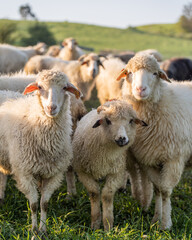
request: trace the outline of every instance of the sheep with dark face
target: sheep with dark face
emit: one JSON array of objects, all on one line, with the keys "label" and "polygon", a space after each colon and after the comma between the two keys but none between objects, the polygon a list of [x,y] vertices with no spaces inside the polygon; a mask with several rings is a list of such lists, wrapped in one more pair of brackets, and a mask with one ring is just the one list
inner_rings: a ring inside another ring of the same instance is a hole
[{"label": "sheep with dark face", "polygon": [[121,187],[125,177],[126,167],[126,151],[134,142],[136,131],[136,124],[147,126],[144,122],[138,119],[135,112],[130,105],[123,101],[117,100],[113,100],[97,108],[97,110],[93,110],[83,117],[80,121],[75,132],[73,140],[73,148],[74,156],[72,164],[80,180],[89,192],[91,204],[91,227],[95,229],[100,228],[101,219],[99,179],[105,179],[105,184],[102,190],[101,196],[103,207],[103,219],[104,229],[108,230],[113,227],[113,200],[115,192]]},{"label": "sheep with dark face", "polygon": [[170,58],[172,59],[168,59],[162,62],[160,66],[166,73],[168,77],[177,81],[188,80],[192,80],[192,60],[187,58]]}]

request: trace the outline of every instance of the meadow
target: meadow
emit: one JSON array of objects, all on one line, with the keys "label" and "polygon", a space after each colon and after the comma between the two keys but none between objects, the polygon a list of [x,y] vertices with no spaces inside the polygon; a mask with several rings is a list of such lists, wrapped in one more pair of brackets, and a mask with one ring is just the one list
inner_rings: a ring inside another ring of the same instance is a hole
[{"label": "meadow", "polygon": [[[136,239],[158,240],[163,239],[168,240],[172,239],[179,240],[192,240],[192,171],[189,170],[184,173],[180,182],[173,192],[171,200],[172,202],[172,214],[173,226],[170,231],[161,231],[158,223],[150,226],[154,211],[154,199],[148,212],[144,212],[137,201],[131,197],[130,185],[128,182],[126,192],[117,192],[114,201],[114,228],[108,232],[104,232],[102,225],[100,230],[93,231],[90,227],[90,203],[88,194],[82,184],[77,181],[77,196],[70,201],[66,200],[66,183],[64,180],[62,185],[53,195],[49,204],[47,224],[49,239],[56,240],[75,240],[84,239],[88,240],[103,239],[101,240],[115,239],[138,240]],[[143,49],[152,48],[158,49],[162,54],[165,59],[174,56],[181,56],[192,57],[192,43],[190,34],[182,33],[177,24],[152,25],[136,27],[129,27],[125,29],[110,28],[90,25],[64,22],[46,22],[45,24],[56,40],[56,43],[60,44],[64,38],[71,36],[75,37],[80,45],[94,48],[96,52],[103,50],[125,50],[138,51]],[[7,240],[28,240],[32,238],[31,227],[31,214],[28,202],[22,193],[18,191],[15,185],[15,181],[9,176],[4,203],[0,208],[0,239]],[[28,30],[29,26],[33,25],[34,21],[22,21],[0,20],[0,25],[11,21],[16,24],[16,30],[11,36],[11,43],[15,45],[22,45],[22,39],[29,36]],[[90,101],[86,102],[86,106],[89,110],[93,107],[97,107],[99,103],[97,96],[96,90],[94,90],[93,95]]]}]

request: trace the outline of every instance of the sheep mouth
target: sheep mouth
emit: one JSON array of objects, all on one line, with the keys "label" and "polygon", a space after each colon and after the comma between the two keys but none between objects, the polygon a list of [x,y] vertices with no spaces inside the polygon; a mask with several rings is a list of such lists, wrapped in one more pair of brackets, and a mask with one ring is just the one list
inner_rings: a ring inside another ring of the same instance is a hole
[{"label": "sheep mouth", "polygon": [[115,142],[119,147],[123,147],[127,145],[128,145],[129,141],[127,141],[115,140]]},{"label": "sheep mouth", "polygon": [[54,111],[55,112],[51,111],[45,111],[46,115],[51,118],[53,118],[57,116],[58,114],[58,112]]}]

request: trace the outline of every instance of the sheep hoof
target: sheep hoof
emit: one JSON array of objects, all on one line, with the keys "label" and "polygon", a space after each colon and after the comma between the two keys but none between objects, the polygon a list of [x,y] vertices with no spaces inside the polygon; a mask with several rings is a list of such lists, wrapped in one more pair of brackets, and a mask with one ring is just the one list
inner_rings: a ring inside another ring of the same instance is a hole
[{"label": "sheep hoof", "polygon": [[121,188],[117,191],[120,193],[122,193],[126,194],[127,192],[126,188]]}]

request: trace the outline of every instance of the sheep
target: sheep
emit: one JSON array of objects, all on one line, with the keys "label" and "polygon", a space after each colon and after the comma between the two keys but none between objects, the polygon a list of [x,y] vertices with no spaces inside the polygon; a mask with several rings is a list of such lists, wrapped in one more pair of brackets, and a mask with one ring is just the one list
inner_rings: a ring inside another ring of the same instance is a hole
[{"label": "sheep", "polygon": [[23,72],[17,72],[19,73],[4,75],[0,75],[0,90],[4,90],[17,91],[21,93],[22,93],[27,86],[29,84],[35,81],[37,76],[35,75],[27,75]]},{"label": "sheep", "polygon": [[64,47],[60,52],[58,56],[60,58],[63,60],[69,61],[72,60],[76,60],[81,56],[85,54],[83,50],[78,47],[78,45],[77,41],[73,38],[69,37],[71,38],[66,38],[62,43],[62,44]]},{"label": "sheep", "polygon": [[30,59],[26,64],[24,70],[27,73],[35,74],[42,70],[43,69],[53,69],[53,68],[64,72],[69,78],[72,83],[73,84],[79,89],[80,89],[83,95],[83,100],[86,101],[90,99],[91,95],[91,93],[95,85],[95,78],[99,72],[99,66],[103,66],[98,55],[94,53],[90,53],[80,57],[78,61],[64,61],[56,58],[45,56],[36,56]]},{"label": "sheep", "polygon": [[97,96],[101,104],[104,104],[107,100],[117,98],[121,98],[121,90],[123,82],[123,80],[119,81],[120,82],[115,81],[116,77],[121,70],[125,67],[125,65],[120,59],[116,58],[110,58],[107,60],[102,62],[104,68],[100,68],[99,74],[98,74],[96,78],[96,82]]},{"label": "sheep", "polygon": [[173,78],[173,79],[178,81],[185,80],[192,80],[192,60],[191,60],[187,58],[172,58],[166,60],[161,63],[160,68],[164,70],[169,78]]},{"label": "sheep", "polygon": [[[0,91],[0,105],[4,104],[2,103],[9,99],[14,99],[18,98],[22,96],[21,94],[17,92],[13,93],[12,91]],[[2,205],[4,201],[5,193],[4,193],[6,188],[7,176],[8,175],[6,175],[1,172],[0,173],[0,205]]]},{"label": "sheep", "polygon": [[[6,90],[17,91],[21,93],[23,93],[24,89],[31,83],[35,81],[37,77],[37,75],[27,75],[22,72],[21,72],[11,75],[6,75],[0,76],[0,90]],[[70,107],[72,119],[72,137],[76,127],[77,123],[87,112],[87,111],[84,104],[81,99],[76,99],[76,97],[72,94],[70,94],[70,101],[71,99]],[[71,165],[66,173],[67,188],[67,192],[68,194],[67,199],[68,199],[72,198],[70,196],[76,194],[75,179],[74,173],[72,168]],[[0,184],[0,186],[5,186],[1,188],[0,189],[0,202],[3,202],[6,182],[2,180],[2,184]],[[1,98],[0,100],[0,105],[1,103]]]},{"label": "sheep", "polygon": [[100,54],[107,57],[108,58],[117,58],[124,62],[126,65],[127,63],[135,54],[135,52],[131,51],[120,51],[122,52],[116,51],[100,51]]},{"label": "sheep", "polygon": [[63,178],[63,174],[67,169],[73,156],[71,141],[71,135],[72,131],[71,127],[70,102],[70,97],[67,92],[71,92],[79,99],[80,93],[69,81],[66,75],[60,72],[56,71],[45,70],[39,74],[35,82],[27,86],[23,94],[26,94],[35,91],[34,95],[31,95],[13,100],[6,101],[0,108],[0,139],[0,171],[5,174],[12,174],[16,180],[17,186],[25,195],[29,200],[31,210],[32,226],[32,230],[36,233],[37,228],[38,187],[41,194],[41,198],[40,202],[41,210],[40,226],[39,231],[42,234],[46,233],[46,221],[48,202],[52,194],[60,185]]},{"label": "sheep", "polygon": [[59,45],[52,45],[52,47],[51,45],[45,55],[53,57],[57,57],[59,55],[61,48]]},{"label": "sheep", "polygon": [[43,54],[45,51],[45,45],[44,43],[40,43],[32,47],[25,47],[27,48],[21,47],[16,47],[9,45],[5,44],[1,44],[0,47],[0,73],[9,73],[18,71],[22,69],[27,61],[28,61],[28,59],[37,54]]},{"label": "sheep", "polygon": [[145,49],[147,50],[143,50],[136,53],[136,55],[139,54],[149,54],[154,56],[158,62],[162,62],[163,60],[163,58],[161,54],[155,49]]},{"label": "sheep", "polygon": [[173,189],[178,183],[186,165],[192,165],[191,159],[192,153],[192,129],[191,125],[192,113],[191,107],[192,103],[192,83],[188,82],[183,82],[179,83],[175,82],[169,83],[170,81],[164,71],[160,69],[159,64],[153,56],[145,54],[136,56],[130,60],[125,68],[119,75],[117,81],[126,76],[122,90],[123,99],[130,103],[137,112],[138,116],[150,125],[144,129],[138,128],[134,144],[130,148],[133,155],[138,162],[143,165],[146,170],[148,176],[154,185],[155,195],[155,213],[152,222],[161,221],[161,229],[170,229],[172,225],[171,214],[171,206],[170,197]]},{"label": "sheep", "polygon": [[72,164],[80,180],[89,192],[91,204],[91,227],[94,229],[99,229],[101,221],[100,200],[99,179],[106,179],[101,195],[103,207],[103,219],[104,229],[108,230],[113,227],[113,200],[116,190],[121,186],[124,179],[126,167],[126,151],[133,143],[136,132],[136,124],[140,124],[143,126],[147,126],[144,122],[138,119],[135,112],[130,105],[124,101],[115,100],[104,103],[105,104],[91,111],[81,119],[77,126],[72,143],[73,147],[74,156]]}]

